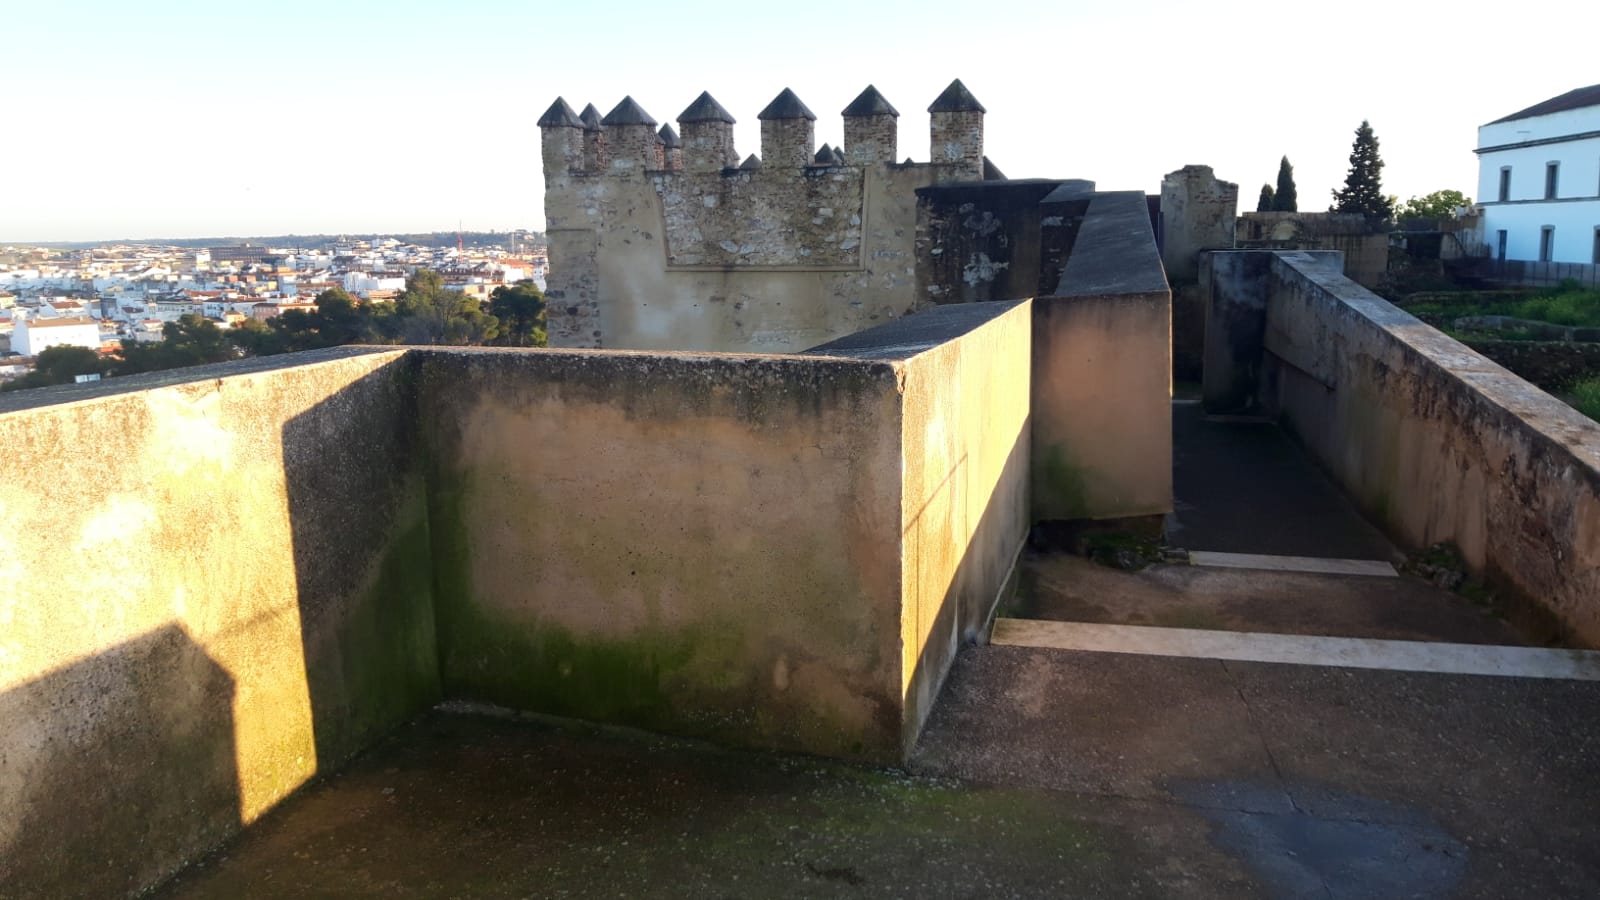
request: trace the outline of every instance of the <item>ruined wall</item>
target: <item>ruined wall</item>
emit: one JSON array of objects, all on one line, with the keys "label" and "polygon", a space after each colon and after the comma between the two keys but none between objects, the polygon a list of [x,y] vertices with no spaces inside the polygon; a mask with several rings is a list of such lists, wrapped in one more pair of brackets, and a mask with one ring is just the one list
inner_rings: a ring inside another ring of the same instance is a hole
[{"label": "ruined wall", "polygon": [[1374,519],[1402,544],[1415,550],[1441,542],[1455,543],[1472,569],[1520,599],[1519,613],[1579,646],[1600,647],[1600,425],[1339,274],[1338,269],[1299,252],[1260,252],[1270,258],[1261,385],[1262,401]]},{"label": "ruined wall", "polygon": [[905,747],[912,746],[959,647],[980,639],[1002,593],[1010,586],[1013,567],[1032,521],[1028,499],[1029,407],[1031,310],[1029,301],[944,306],[816,348],[810,354],[903,360],[903,383],[901,525],[903,610],[899,646]]},{"label": "ruined wall", "polygon": [[[931,165],[895,162],[894,110],[870,88],[846,110],[845,164],[814,161],[808,112],[788,90],[763,113],[764,157],[756,168],[731,168],[733,119],[706,93],[681,115],[681,166],[677,168],[599,166],[571,148],[582,126],[560,100],[540,122],[544,134],[547,230],[550,236],[549,331],[552,346],[792,353],[906,314],[922,306],[916,291],[917,188],[971,175],[965,155]],[[606,119],[637,121],[644,114],[635,107]],[[981,125],[982,112],[968,112],[966,132]],[[609,142],[617,125],[600,132]]]},{"label": "ruined wall", "polygon": [[[424,493],[411,430],[410,382],[401,353],[345,350],[122,379],[90,387],[24,392],[0,399],[0,446],[7,448],[8,475],[0,484],[0,880],[5,898],[133,895],[236,832],[312,776],[334,766],[438,697]],[[96,459],[89,470],[63,461]]]},{"label": "ruined wall", "polygon": [[1162,514],[1172,509],[1171,366],[1171,295],[1158,256],[1144,194],[1135,192],[1093,194],[1059,284],[1050,296],[1035,298],[1032,319],[1032,498],[1036,520],[1108,519]]},{"label": "ruined wall", "polygon": [[1160,235],[1161,257],[1169,283],[1192,282],[1198,275],[1197,255],[1202,250],[1232,248],[1235,243],[1238,185],[1217,179],[1210,166],[1190,165],[1166,175],[1162,182],[1160,206]]},{"label": "ruined wall", "polygon": [[[1059,280],[1062,260],[1049,259],[1052,242],[1045,237],[1061,228],[1064,216],[1045,200],[1068,182],[1052,180],[1009,180],[1005,181],[935,185],[918,190],[917,296],[931,303],[961,303],[1029,298],[1050,291]],[[1041,286],[1041,273],[1055,261],[1046,286]],[[1070,182],[1082,190],[1093,190],[1092,182]]]},{"label": "ruined wall", "polygon": [[1241,248],[1317,250],[1338,251],[1343,254],[1343,273],[1349,278],[1370,289],[1377,289],[1388,270],[1389,237],[1386,232],[1375,229],[1360,215],[1319,212],[1246,212],[1239,215],[1237,229],[1237,246]]}]

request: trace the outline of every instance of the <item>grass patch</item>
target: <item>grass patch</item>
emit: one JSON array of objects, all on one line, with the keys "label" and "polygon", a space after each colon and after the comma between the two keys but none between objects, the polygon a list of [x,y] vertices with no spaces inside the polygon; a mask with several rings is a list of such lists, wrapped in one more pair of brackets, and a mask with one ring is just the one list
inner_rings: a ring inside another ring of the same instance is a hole
[{"label": "grass patch", "polygon": [[1405,309],[1420,318],[1442,321],[1446,331],[1456,319],[1471,316],[1504,316],[1568,327],[1600,327],[1600,290],[1584,289],[1575,282],[1566,282],[1558,286],[1544,289],[1530,296],[1495,298],[1488,298],[1466,303],[1428,301],[1405,305]]},{"label": "grass patch", "polygon": [[1589,418],[1600,422],[1600,377],[1593,377],[1576,382],[1572,387],[1569,393],[1569,401],[1572,406]]},{"label": "grass patch", "polygon": [[1083,535],[1082,553],[1096,563],[1125,570],[1137,571],[1162,560],[1162,548],[1158,542],[1146,539],[1125,531],[1096,531]]}]

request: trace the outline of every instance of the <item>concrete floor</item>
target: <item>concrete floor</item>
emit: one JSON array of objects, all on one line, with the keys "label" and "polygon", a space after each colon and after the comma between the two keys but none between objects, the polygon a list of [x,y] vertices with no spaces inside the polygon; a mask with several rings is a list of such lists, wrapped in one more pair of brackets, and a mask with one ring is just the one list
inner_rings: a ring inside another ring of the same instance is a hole
[{"label": "concrete floor", "polygon": [[[1600,682],[1428,673],[987,645],[962,651],[907,771],[882,771],[797,757],[735,752],[658,737],[457,710],[434,710],[399,730],[339,774],[301,791],[228,846],[158,890],[158,898],[899,897],[1491,898],[1600,897]],[[1413,579],[1162,566],[1131,574],[1063,555],[1027,558],[1020,601],[1005,614],[1070,621],[1477,644],[1520,644],[1512,629],[1469,602]],[[1196,406],[1177,404],[1175,544],[1194,550],[1379,560],[1399,555],[1272,426],[1207,421]]]},{"label": "concrete floor", "polygon": [[1196,820],[1205,824],[1206,844],[1175,843],[1172,851],[1216,871],[1218,856],[1243,866],[1258,896],[1340,898],[1437,897],[1600,897],[1600,848],[1593,836],[1600,805],[1600,682],[1427,674],[997,647],[969,649],[958,662],[914,758],[916,771],[978,783],[1141,802],[1166,811],[1168,833],[1185,836]]},{"label": "concrete floor", "polygon": [[1168,542],[1183,549],[1329,558],[1391,560],[1401,555],[1391,542],[1362,516],[1342,492],[1276,425],[1263,421],[1211,420],[1197,402],[1174,402],[1173,419],[1175,512],[1168,518]]},{"label": "concrete floor", "polygon": [[1600,793],[1600,683],[1439,675],[994,647],[964,650],[907,772],[867,769],[806,758],[735,752],[651,736],[434,710],[388,738],[342,773],[299,793],[225,848],[157,891],[160,898],[844,897],[1555,898],[1600,896],[1600,846],[1592,840]]},{"label": "concrete floor", "polygon": [[1030,783],[978,785],[939,776],[860,768],[805,758],[734,752],[649,736],[435,711],[395,733],[340,774],[291,798],[230,846],[179,875],[154,895],[169,900],[271,898],[782,897],[1239,897],[1251,894],[1250,876],[1239,862],[1210,845],[1206,818],[1144,801],[1036,789]]},{"label": "concrete floor", "polygon": [[1024,558],[1020,594],[1004,614],[1018,618],[1290,634],[1507,645],[1525,644],[1522,636],[1483,607],[1413,577],[1372,577],[1211,568],[1186,565],[1157,565],[1136,573],[1109,568],[1077,556],[1034,554]]}]

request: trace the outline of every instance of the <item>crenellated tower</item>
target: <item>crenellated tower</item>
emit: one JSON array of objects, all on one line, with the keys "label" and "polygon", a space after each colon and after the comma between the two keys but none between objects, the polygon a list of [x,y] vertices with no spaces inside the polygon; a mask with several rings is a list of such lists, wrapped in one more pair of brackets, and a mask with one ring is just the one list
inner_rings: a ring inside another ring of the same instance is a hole
[{"label": "crenellated tower", "polygon": [[682,143],[678,134],[669,124],[663,124],[658,132],[663,154],[663,163],[662,168],[674,172],[679,172],[683,170],[682,157]]},{"label": "crenellated tower", "polygon": [[897,127],[898,111],[870,84],[842,113],[844,120],[844,141],[843,154],[845,162],[852,165],[870,165],[895,162],[897,153]]},{"label": "crenellated tower", "polygon": [[554,103],[536,122],[541,131],[543,169],[546,173],[575,171],[584,169],[584,126],[578,115],[562,98],[558,97]]},{"label": "crenellated tower", "polygon": [[610,158],[607,170],[613,172],[642,171],[661,168],[660,140],[656,132],[657,123],[630,95],[625,97],[601,122],[605,131]]},{"label": "crenellated tower", "polygon": [[596,107],[591,103],[586,105],[580,116],[584,131],[583,139],[584,153],[584,170],[592,172],[604,170],[608,163],[607,141],[602,122],[602,116]]},{"label": "crenellated tower", "polygon": [[981,181],[984,173],[983,118],[986,110],[960,80],[956,78],[929,108],[931,141],[930,163],[944,168],[939,177],[939,181]]},{"label": "crenellated tower", "polygon": [[758,114],[761,130],[761,165],[771,169],[802,169],[812,162],[814,149],[814,125],[816,117],[791,89],[785,88],[769,105]]},{"label": "crenellated tower", "polygon": [[[927,236],[920,191],[940,183],[999,178],[983,157],[983,108],[958,79],[931,106],[931,162],[898,161],[898,110],[870,84],[842,111],[844,144],[815,147],[816,115],[787,87],[759,112],[761,152],[742,157],[735,150],[733,115],[704,91],[677,118],[677,126],[659,125],[631,95],[603,115],[590,103],[580,114],[559,97],[540,118],[550,270],[547,277],[548,333],[552,347],[729,348],[797,351],[944,298],[943,286],[929,281],[917,255]],[[998,265],[977,257],[955,261],[954,278],[983,280]]]},{"label": "crenellated tower", "polygon": [[702,92],[696,100],[678,116],[683,146],[683,165],[686,172],[717,172],[738,167],[740,161],[734,145],[733,126],[736,120],[707,92]]}]

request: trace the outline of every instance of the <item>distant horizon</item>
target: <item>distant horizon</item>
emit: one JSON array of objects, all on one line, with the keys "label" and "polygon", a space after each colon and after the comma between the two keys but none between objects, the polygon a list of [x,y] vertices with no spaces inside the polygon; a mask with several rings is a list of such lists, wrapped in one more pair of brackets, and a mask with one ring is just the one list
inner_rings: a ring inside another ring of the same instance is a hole
[{"label": "distant horizon", "polygon": [[518,228],[505,230],[470,230],[444,229],[428,231],[415,230],[320,232],[309,233],[289,232],[271,234],[239,235],[219,235],[167,236],[159,238],[127,238],[35,241],[0,239],[0,248],[59,248],[69,246],[100,246],[120,244],[139,245],[173,245],[203,241],[211,243],[266,241],[285,238],[333,240],[346,237],[356,239],[405,235],[461,235],[465,237],[519,233],[545,235],[542,229]]},{"label": "distant horizon", "polygon": [[[438,222],[499,231],[516,222],[545,229],[539,117],[559,95],[579,110],[591,101],[604,114],[628,95],[659,122],[670,122],[705,90],[734,116],[737,152],[760,154],[758,112],[788,87],[816,114],[816,144],[842,141],[842,110],[870,83],[900,111],[897,158],[930,159],[927,106],[958,76],[985,107],[985,154],[1013,178],[1088,178],[1103,190],[1158,192],[1164,174],[1199,163],[1239,186],[1240,209],[1253,209],[1261,185],[1275,182],[1281,156],[1291,161],[1303,210],[1324,210],[1344,180],[1356,127],[1369,120],[1381,144],[1383,192],[1404,200],[1448,188],[1478,199],[1477,127],[1596,80],[1589,28],[1557,28],[1534,42],[1501,42],[1483,50],[1484,23],[1502,19],[1502,3],[1462,0],[1441,15],[1431,4],[1393,4],[1377,16],[1251,0],[1134,0],[1093,6],[1021,0],[988,18],[949,0],[829,9],[795,32],[794,11],[758,6],[731,16],[725,4],[683,0],[663,15],[659,5],[620,0],[597,15],[593,6],[464,0],[454,3],[282,0],[271,12],[178,0],[83,0],[67,14],[50,4],[25,4],[7,13],[7,87],[22,103],[7,128],[0,223],[4,243],[155,242],[104,234],[239,235],[374,233],[373,221],[404,234]],[[1492,78],[1464,74],[1485,51]],[[437,66],[442,47],[465,62]],[[251,61],[196,68],[202,58]]]}]

